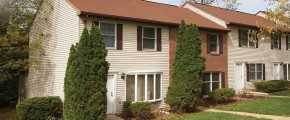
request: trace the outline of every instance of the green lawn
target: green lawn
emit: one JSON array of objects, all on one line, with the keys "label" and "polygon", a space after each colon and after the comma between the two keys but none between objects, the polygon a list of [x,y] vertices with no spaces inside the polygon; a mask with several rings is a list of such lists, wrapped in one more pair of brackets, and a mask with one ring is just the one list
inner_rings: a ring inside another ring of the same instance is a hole
[{"label": "green lawn", "polygon": [[2,108],[4,109],[0,109],[0,120],[17,120],[18,119],[17,116],[15,108]]},{"label": "green lawn", "polygon": [[290,103],[290,99],[288,98],[264,98],[262,99],[261,99],[250,101],[243,102],[232,105],[220,106],[216,107],[216,109],[231,111],[237,111],[253,113],[264,114],[282,116],[290,116],[290,107],[289,109]]},{"label": "green lawn", "polygon": [[188,115],[181,115],[168,119],[171,120],[269,120],[267,119],[261,119],[252,117],[236,115],[234,114],[224,113],[208,112],[202,112],[198,113],[195,113],[190,115],[186,114]]},{"label": "green lawn", "polygon": [[283,96],[290,96],[290,90],[285,90],[287,91],[284,91],[272,93],[272,95]]}]

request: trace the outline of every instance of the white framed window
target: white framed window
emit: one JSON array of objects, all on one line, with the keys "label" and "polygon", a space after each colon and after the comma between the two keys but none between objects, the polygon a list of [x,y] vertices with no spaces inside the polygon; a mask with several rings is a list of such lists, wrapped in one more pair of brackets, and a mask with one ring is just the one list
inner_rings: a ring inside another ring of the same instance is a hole
[{"label": "white framed window", "polygon": [[203,95],[209,95],[209,93],[216,89],[221,88],[221,73],[219,72],[207,72],[209,73],[204,73],[203,76]]},{"label": "white framed window", "polygon": [[259,80],[263,80],[263,64],[259,63],[250,63],[249,66],[249,80],[252,81]]},{"label": "white framed window", "polygon": [[126,101],[137,102],[143,102],[147,101],[150,102],[161,101],[162,99],[162,74],[160,73],[144,73],[146,74],[140,73],[136,74],[127,74],[126,77]]},{"label": "white framed window", "polygon": [[255,47],[256,45],[256,44],[250,41],[250,38],[256,39],[256,36],[250,35],[249,30],[241,30],[241,45],[244,47]]},{"label": "white framed window", "polygon": [[218,54],[219,52],[219,34],[213,33],[211,33],[208,35],[209,39],[208,37],[209,41],[209,45],[211,46],[209,46],[210,50],[210,53]]},{"label": "white framed window", "polygon": [[273,49],[279,49],[280,46],[278,45],[280,45],[279,40],[279,35],[278,34],[274,34],[272,38],[273,41],[272,42]]},{"label": "white framed window", "polygon": [[289,63],[287,64],[283,64],[283,72],[284,80],[290,80],[290,69],[289,71],[290,67],[290,64]]},{"label": "white framed window", "polygon": [[99,25],[100,27],[101,34],[104,40],[106,47],[110,49],[115,49],[116,47],[116,23],[108,22],[101,21]]},{"label": "white framed window", "polygon": [[142,37],[143,35],[142,39],[143,45],[143,50],[156,50],[156,35],[157,37],[156,32],[156,28],[154,27],[143,27],[143,32]]}]

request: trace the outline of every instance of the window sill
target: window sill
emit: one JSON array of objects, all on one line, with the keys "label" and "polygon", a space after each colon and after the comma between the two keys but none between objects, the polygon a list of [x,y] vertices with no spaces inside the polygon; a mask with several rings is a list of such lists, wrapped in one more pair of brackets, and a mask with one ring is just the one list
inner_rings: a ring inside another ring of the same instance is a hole
[{"label": "window sill", "polygon": [[116,48],[114,47],[106,47],[107,50],[116,50]]},{"label": "window sill", "polygon": [[[130,103],[143,102],[147,102],[152,103],[161,102],[163,100],[161,99],[156,99],[158,100],[154,100],[142,101],[138,101],[132,102]],[[123,102],[125,102],[124,100]]]},{"label": "window sill", "polygon": [[256,49],[256,46],[242,46],[239,48],[245,48]]},{"label": "window sill", "polygon": [[148,52],[158,52],[154,49],[144,49],[141,51]]},{"label": "window sill", "polygon": [[255,82],[260,82],[265,80],[250,80],[246,82],[250,83]]},{"label": "window sill", "polygon": [[215,52],[211,52],[210,55],[216,56],[220,56],[220,53]]}]

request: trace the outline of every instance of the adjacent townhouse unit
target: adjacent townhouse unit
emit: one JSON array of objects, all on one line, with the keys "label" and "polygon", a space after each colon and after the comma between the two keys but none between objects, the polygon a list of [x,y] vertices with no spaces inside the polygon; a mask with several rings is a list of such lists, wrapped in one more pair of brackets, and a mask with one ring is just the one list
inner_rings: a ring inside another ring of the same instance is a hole
[{"label": "adjacent townhouse unit", "polygon": [[[187,8],[200,15],[220,25],[230,29],[230,31],[227,36],[228,54],[228,87],[238,90],[251,89],[255,89],[252,83],[255,82],[265,80],[289,80],[290,74],[289,69],[290,57],[290,53],[289,49],[290,40],[289,42],[290,35],[276,34],[269,35],[269,37],[263,37],[258,39],[256,35],[249,34],[249,30],[259,31],[258,25],[269,26],[275,26],[275,23],[268,21],[265,17],[265,12],[260,12],[256,15],[241,12],[230,10],[220,8],[196,3],[192,2],[187,2],[181,7]],[[257,40],[248,39],[251,37]]]},{"label": "adjacent townhouse unit", "polygon": [[43,8],[37,14],[35,21],[44,21],[42,22],[34,22],[31,31],[30,38],[31,42],[36,40],[37,36],[47,36],[47,39],[41,42],[45,52],[45,55],[35,54],[30,54],[30,58],[36,58],[40,64],[30,66],[27,77],[20,85],[20,93],[21,99],[29,98],[39,96],[60,96],[63,100],[64,96],[63,90],[65,73],[70,46],[77,43],[84,28],[90,29],[93,24],[99,27],[105,42],[108,52],[107,60],[110,64],[107,86],[108,93],[107,96],[107,114],[122,113],[122,105],[124,101],[146,101],[154,103],[154,108],[161,108],[166,106],[163,101],[166,94],[170,79],[170,73],[174,58],[177,33],[177,29],[182,19],[188,23],[194,23],[198,26],[202,43],[203,56],[206,58],[206,63],[204,87],[204,95],[214,89],[222,87],[227,87],[228,65],[227,61],[228,51],[228,41],[227,35],[228,29],[186,8],[139,0],[51,0],[48,5],[49,0],[45,0]]}]

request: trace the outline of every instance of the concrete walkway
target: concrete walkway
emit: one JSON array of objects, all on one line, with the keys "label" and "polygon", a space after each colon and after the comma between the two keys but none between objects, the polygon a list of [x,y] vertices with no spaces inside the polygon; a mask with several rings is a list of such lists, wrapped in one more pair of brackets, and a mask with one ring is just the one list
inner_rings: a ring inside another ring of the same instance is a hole
[{"label": "concrete walkway", "polygon": [[290,100],[290,96],[281,96],[271,95],[267,95],[269,96],[264,96],[267,97],[280,98],[289,98]]},{"label": "concrete walkway", "polygon": [[104,120],[125,120],[115,115],[107,115],[106,119]]},{"label": "concrete walkway", "polygon": [[246,116],[250,116],[258,118],[264,118],[274,120],[290,120],[290,117],[276,116],[271,115],[259,114],[254,113],[240,112],[230,111],[218,110],[209,108],[201,107],[201,106],[196,109],[206,112],[220,112],[234,114]]}]

